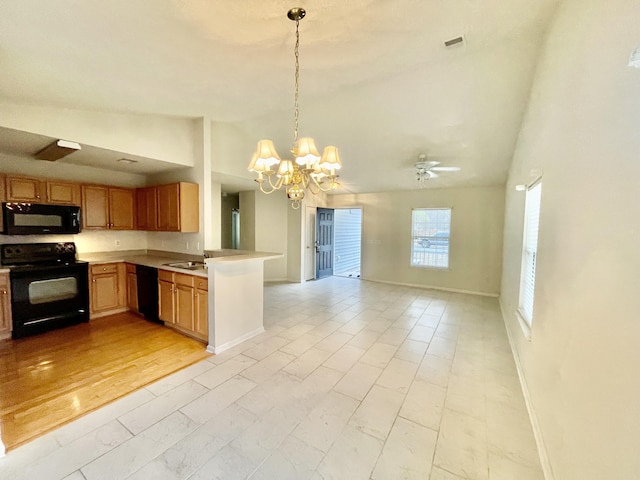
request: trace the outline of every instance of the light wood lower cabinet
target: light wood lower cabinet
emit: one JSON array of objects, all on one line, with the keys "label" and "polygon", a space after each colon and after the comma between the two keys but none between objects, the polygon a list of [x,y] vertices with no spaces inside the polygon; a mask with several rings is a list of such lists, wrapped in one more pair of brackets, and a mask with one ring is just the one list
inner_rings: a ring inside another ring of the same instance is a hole
[{"label": "light wood lower cabinet", "polygon": [[198,277],[196,280],[195,291],[195,297],[196,299],[195,304],[196,312],[195,310],[194,321],[195,323],[194,328],[196,333],[201,335],[208,340],[208,279]]},{"label": "light wood lower cabinet", "polygon": [[125,278],[126,272],[124,262],[98,264],[90,266],[90,317],[91,319],[124,311],[126,310],[126,299]]},{"label": "light wood lower cabinet", "polygon": [[208,340],[207,295],[207,279],[198,276],[185,274],[164,270],[159,270],[158,275],[159,291],[159,318],[164,321],[166,325],[171,326],[187,334],[203,340]]},{"label": "light wood lower cabinet", "polygon": [[10,335],[12,328],[11,302],[10,289],[10,284],[9,273],[5,274],[0,274],[0,338],[6,338]]},{"label": "light wood lower cabinet", "polygon": [[126,266],[126,279],[127,301],[127,307],[132,311],[139,313],[138,299],[137,286],[137,280],[136,265],[127,263]]}]

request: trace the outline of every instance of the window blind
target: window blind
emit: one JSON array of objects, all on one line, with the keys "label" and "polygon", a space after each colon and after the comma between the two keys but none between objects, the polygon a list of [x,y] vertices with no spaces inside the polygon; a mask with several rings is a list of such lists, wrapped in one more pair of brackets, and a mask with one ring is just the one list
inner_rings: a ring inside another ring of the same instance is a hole
[{"label": "window blind", "polygon": [[525,211],[524,245],[523,252],[523,264],[521,276],[520,306],[520,310],[524,318],[530,325],[533,318],[533,311],[535,288],[536,262],[538,241],[541,195],[541,182],[539,181],[528,188],[526,196]]}]

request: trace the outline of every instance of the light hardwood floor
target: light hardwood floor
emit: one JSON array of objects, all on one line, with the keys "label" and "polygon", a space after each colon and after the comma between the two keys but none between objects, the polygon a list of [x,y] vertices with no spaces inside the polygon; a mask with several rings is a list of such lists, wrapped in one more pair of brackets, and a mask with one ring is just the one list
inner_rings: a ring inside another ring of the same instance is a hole
[{"label": "light hardwood floor", "polygon": [[133,314],[123,313],[24,339],[0,341],[0,421],[4,445],[9,450],[148,384],[209,356],[204,344],[186,337],[170,329],[143,319]]}]

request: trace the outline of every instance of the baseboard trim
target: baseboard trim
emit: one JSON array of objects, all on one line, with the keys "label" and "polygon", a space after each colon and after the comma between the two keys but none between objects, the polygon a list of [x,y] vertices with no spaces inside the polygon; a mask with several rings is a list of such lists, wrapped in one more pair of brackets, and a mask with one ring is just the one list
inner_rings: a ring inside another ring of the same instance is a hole
[{"label": "baseboard trim", "polygon": [[449,288],[437,286],[426,285],[406,283],[389,281],[385,280],[368,278],[360,278],[360,280],[365,280],[374,282],[408,287],[426,289],[436,290],[457,293],[469,294],[474,295],[496,298],[500,297],[498,293],[493,293],[481,292],[458,289]]},{"label": "baseboard trim", "polygon": [[251,338],[264,332],[265,331],[264,327],[259,327],[259,328],[245,334],[235,339],[225,343],[217,347],[213,346],[209,344],[206,349],[210,353],[218,354],[235,346]]},{"label": "baseboard trim", "polygon": [[546,446],[544,440],[540,426],[531,398],[518,352],[515,346],[514,340],[508,324],[504,306],[500,296],[499,303],[504,325],[507,333],[510,346],[516,367],[522,391],[535,439],[543,473],[545,480],[555,480],[547,452]]}]

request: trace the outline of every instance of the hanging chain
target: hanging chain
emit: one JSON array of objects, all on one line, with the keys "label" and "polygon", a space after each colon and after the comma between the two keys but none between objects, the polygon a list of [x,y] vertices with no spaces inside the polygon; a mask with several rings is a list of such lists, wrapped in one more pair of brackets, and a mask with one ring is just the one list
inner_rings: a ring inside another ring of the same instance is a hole
[{"label": "hanging chain", "polygon": [[296,41],[294,50],[295,62],[295,82],[294,105],[294,134],[293,149],[297,148],[298,132],[299,110],[299,105],[298,101],[299,93],[299,18],[296,21]]}]

